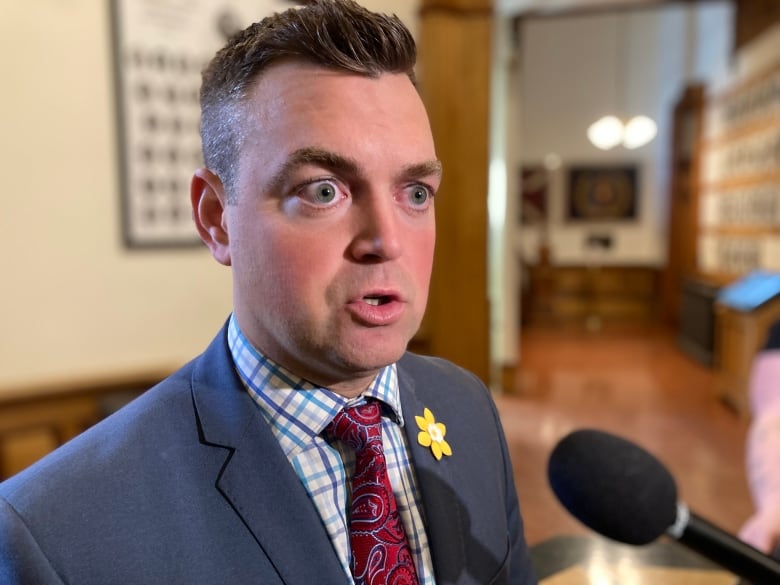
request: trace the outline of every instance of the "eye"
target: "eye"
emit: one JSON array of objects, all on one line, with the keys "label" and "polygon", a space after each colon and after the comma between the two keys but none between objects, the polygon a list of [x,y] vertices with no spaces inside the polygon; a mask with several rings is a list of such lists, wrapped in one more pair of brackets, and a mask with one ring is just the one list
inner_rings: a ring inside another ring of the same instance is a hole
[{"label": "eye", "polygon": [[335,186],[329,183],[318,183],[313,186],[313,200],[318,203],[329,203],[336,199],[337,195],[337,190]]},{"label": "eye", "polygon": [[420,184],[416,184],[409,187],[408,192],[408,202],[414,207],[427,207],[432,196],[431,190],[425,186]]},{"label": "eye", "polygon": [[316,179],[301,186],[297,193],[297,197],[306,204],[317,207],[328,208],[338,204],[342,200],[346,197],[343,187],[338,183],[329,179]]}]

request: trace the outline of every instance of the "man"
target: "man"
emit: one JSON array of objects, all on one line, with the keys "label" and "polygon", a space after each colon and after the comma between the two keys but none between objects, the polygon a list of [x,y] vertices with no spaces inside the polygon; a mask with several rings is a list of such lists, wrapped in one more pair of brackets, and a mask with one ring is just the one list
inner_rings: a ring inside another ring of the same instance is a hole
[{"label": "man", "polygon": [[[205,70],[201,92],[203,145],[206,167],[195,172],[191,188],[194,219],[201,237],[217,261],[232,268],[235,312],[205,353],[127,407],[0,487],[0,582],[29,584],[234,583],[321,585],[354,583],[534,583],[518,508],[510,461],[496,411],[484,386],[475,377],[447,362],[404,353],[424,313],[434,248],[434,200],[441,174],[425,110],[413,84],[414,42],[399,20],[371,13],[348,0],[322,0],[266,19],[235,36]],[[370,494],[371,511],[387,505],[399,537],[393,558],[405,563],[402,577],[367,578],[360,566],[374,569],[386,560],[353,544],[365,485],[356,486],[364,466],[346,438],[334,433],[343,412],[366,412],[381,412],[381,443],[393,496]]]}]

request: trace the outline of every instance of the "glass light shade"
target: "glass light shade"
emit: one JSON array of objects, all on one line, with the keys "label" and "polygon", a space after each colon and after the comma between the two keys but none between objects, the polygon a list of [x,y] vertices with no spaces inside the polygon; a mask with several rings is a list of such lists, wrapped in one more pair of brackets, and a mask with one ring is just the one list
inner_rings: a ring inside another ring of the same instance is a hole
[{"label": "glass light shade", "polygon": [[646,116],[641,115],[633,117],[629,121],[624,128],[623,143],[624,147],[628,149],[633,149],[638,148],[650,142],[657,135],[657,125],[652,119]]},{"label": "glass light shade", "polygon": [[623,139],[624,129],[623,124],[619,118],[609,115],[601,118],[589,126],[587,133],[588,139],[598,148],[604,150],[608,150],[620,144]]}]

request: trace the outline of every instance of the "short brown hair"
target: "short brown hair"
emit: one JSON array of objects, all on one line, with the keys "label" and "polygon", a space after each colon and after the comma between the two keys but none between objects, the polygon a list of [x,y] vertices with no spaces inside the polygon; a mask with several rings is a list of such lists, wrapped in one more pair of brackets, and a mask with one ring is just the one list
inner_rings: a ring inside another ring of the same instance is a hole
[{"label": "short brown hair", "polygon": [[404,73],[415,83],[416,46],[410,32],[398,17],[371,12],[351,0],[312,0],[304,7],[292,8],[268,17],[235,34],[215,56],[203,72],[200,92],[202,149],[206,166],[222,179],[230,202],[234,197],[233,190],[241,144],[241,105],[253,81],[272,64],[285,60],[299,60],[329,68],[375,77],[383,73]]}]

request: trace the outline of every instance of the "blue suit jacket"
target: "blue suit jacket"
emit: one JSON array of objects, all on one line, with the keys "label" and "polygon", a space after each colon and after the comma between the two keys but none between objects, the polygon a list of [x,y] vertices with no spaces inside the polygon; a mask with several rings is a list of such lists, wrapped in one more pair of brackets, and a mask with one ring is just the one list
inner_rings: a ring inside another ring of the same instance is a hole
[{"label": "blue suit jacket", "polygon": [[[0,583],[25,585],[200,584],[344,585],[347,580],[317,512],[270,430],[235,373],[223,329],[205,353],[118,412],[0,486]],[[445,361],[406,354],[397,366],[405,426],[422,496],[436,579],[439,584],[535,584],[522,529],[509,457],[496,410],[485,387],[473,375]],[[436,462],[430,451],[418,445],[415,418],[426,406],[445,424],[453,455]]]}]

